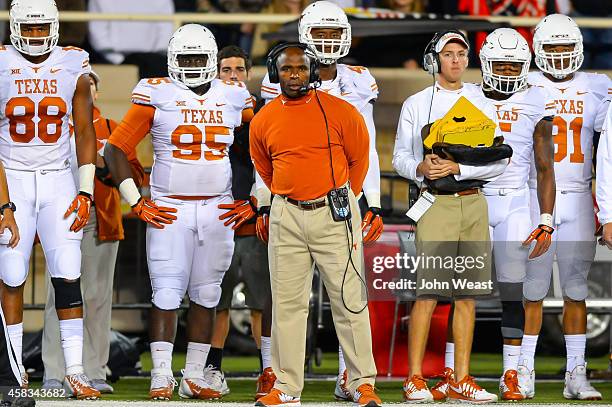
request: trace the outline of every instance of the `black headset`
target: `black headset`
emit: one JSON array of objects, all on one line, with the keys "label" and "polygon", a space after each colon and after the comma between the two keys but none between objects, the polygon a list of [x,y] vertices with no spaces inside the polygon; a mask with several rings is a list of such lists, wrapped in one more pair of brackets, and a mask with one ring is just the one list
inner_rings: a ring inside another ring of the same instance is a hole
[{"label": "black headset", "polygon": [[279,83],[279,74],[277,64],[277,60],[284,50],[291,48],[297,48],[302,49],[309,60],[310,75],[309,79],[309,83],[315,83],[320,82],[319,71],[319,63],[315,53],[308,45],[297,42],[286,42],[288,43],[283,43],[276,46],[270,51],[267,57],[266,65],[270,83]]},{"label": "black headset", "polygon": [[431,40],[426,47],[423,56],[423,69],[431,75],[435,74],[440,73],[440,62],[438,52],[436,52],[435,48],[438,43],[443,36],[449,33],[456,33],[462,37],[466,44],[469,44],[467,39],[463,33],[457,30],[446,30],[448,31],[436,32]]}]

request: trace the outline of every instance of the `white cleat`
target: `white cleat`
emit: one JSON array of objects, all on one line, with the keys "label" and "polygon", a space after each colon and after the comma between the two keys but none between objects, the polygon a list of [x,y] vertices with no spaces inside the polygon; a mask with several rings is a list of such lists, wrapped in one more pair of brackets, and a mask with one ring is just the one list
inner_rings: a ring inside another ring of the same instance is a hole
[{"label": "white cleat", "polygon": [[64,381],[64,387],[67,396],[72,398],[76,398],[80,400],[95,400],[100,398],[100,392],[91,386],[91,384],[89,380],[83,372],[78,374],[66,375]]},{"label": "white cleat", "polygon": [[521,393],[525,399],[533,399],[535,395],[535,370],[530,370],[527,366],[523,365],[519,365],[517,369],[518,377],[518,383],[519,389]]},{"label": "white cleat", "polygon": [[204,369],[204,378],[209,384],[212,389],[218,392],[223,396],[224,396],[230,393],[230,390],[226,380],[223,372],[215,369],[210,365]]},{"label": "white cleat", "polygon": [[565,384],[563,392],[563,396],[567,399],[586,400],[601,400],[603,395],[593,387],[588,380],[586,374],[586,365],[580,365],[575,367],[573,371],[565,373]]},{"label": "white cleat", "polygon": [[347,384],[347,370],[345,369],[343,373],[337,376],[336,384],[334,392],[334,396],[336,400],[341,401],[352,401],[352,397],[349,391],[346,386]]},{"label": "white cleat", "polygon": [[149,396],[150,400],[171,400],[174,388],[178,385],[172,374],[161,374],[152,372]]}]

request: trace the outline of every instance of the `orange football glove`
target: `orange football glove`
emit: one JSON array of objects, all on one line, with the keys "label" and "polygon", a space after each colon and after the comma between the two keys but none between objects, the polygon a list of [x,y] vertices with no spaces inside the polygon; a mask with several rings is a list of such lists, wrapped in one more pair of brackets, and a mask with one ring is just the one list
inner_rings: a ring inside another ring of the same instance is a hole
[{"label": "orange football glove", "polygon": [[528,238],[523,242],[523,246],[529,246],[531,242],[535,240],[536,244],[533,250],[529,256],[529,260],[540,256],[546,252],[551,245],[552,235],[555,229],[549,226],[540,224],[534,231],[532,231]]},{"label": "orange football glove", "polygon": [[64,215],[64,219],[68,218],[72,212],[76,212],[76,217],[71,226],[70,230],[74,232],[78,232],[87,224],[91,208],[92,202],[92,198],[90,194],[82,191],[80,191],[78,195],[75,197],[70,206]]},{"label": "orange football glove", "polygon": [[220,216],[219,215],[219,220],[228,219],[224,222],[224,226],[228,226],[233,223],[232,229],[236,230],[251,219],[257,215],[257,201],[253,196],[248,200],[236,200],[231,204],[219,204],[217,208],[229,210]]},{"label": "orange football glove", "polygon": [[[370,207],[366,213],[363,219],[361,226],[362,233],[366,233],[363,237],[363,243],[367,243],[374,242],[379,239],[383,231],[384,227],[380,208]],[[367,234],[365,230],[369,228],[367,231]]]},{"label": "orange football glove", "polygon": [[156,205],[156,203],[151,200],[141,197],[137,203],[132,207],[132,211],[142,220],[150,224],[159,229],[163,229],[165,224],[170,224],[178,218],[170,213],[177,213],[177,209],[168,207],[161,207]]},{"label": "orange football glove", "polygon": [[256,233],[258,238],[264,243],[268,243],[269,222],[270,206],[264,206],[259,209],[256,224]]}]

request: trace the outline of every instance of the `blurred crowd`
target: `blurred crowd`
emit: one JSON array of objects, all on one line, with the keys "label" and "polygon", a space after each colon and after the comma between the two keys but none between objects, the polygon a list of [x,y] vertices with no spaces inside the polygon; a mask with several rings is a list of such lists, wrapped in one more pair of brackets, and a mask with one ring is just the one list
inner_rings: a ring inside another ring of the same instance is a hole
[{"label": "blurred crowd", "polygon": [[[63,23],[60,29],[60,43],[80,46],[90,52],[93,63],[134,64],[140,66],[140,77],[166,76],[165,50],[174,28],[171,22],[92,21],[88,23]],[[433,13],[439,15],[467,15],[482,16],[493,15],[538,17],[557,12],[572,16],[611,16],[612,10],[606,1],[595,0],[348,0],[331,0],[342,7],[351,10],[376,9],[379,15],[386,15],[380,10],[389,10],[388,18],[409,16],[414,13]],[[149,0],[145,2],[138,0],[56,0],[60,11],[72,10],[119,14],[136,13],[170,15],[177,12],[220,13],[300,14],[311,1],[307,0]],[[432,34],[428,33],[424,35],[403,35],[354,38],[351,59],[348,63],[367,66],[390,67],[403,67],[407,69],[420,69],[422,51]],[[220,48],[229,45],[236,45],[249,52],[255,63],[262,63],[272,44],[262,38],[263,34],[277,30],[279,25],[242,23],[237,25],[209,25],[215,36]],[[583,29],[585,52],[584,69],[612,69],[612,30]],[[468,33],[476,53],[487,33]],[[0,27],[0,34],[6,42],[8,27]],[[531,28],[524,28],[521,33],[529,40],[531,36]],[[0,9],[6,9],[10,0],[0,0]],[[397,44],[411,44],[398,49]],[[475,64],[478,58],[470,58]]]}]

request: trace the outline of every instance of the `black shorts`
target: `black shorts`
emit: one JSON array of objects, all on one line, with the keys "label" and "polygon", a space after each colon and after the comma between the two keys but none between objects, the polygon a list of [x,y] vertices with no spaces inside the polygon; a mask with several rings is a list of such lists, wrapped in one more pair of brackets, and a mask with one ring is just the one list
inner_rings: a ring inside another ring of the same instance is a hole
[{"label": "black shorts", "polygon": [[220,310],[230,309],[234,288],[241,282],[245,283],[246,306],[251,309],[258,310],[262,310],[264,306],[266,298],[271,295],[269,267],[268,260],[267,246],[260,241],[256,236],[235,236],[235,248],[230,267],[225,274],[223,281],[221,285],[222,293],[217,309]]}]

